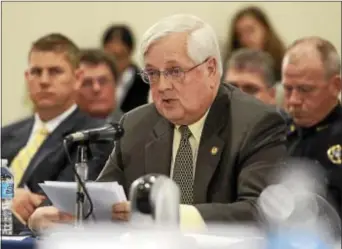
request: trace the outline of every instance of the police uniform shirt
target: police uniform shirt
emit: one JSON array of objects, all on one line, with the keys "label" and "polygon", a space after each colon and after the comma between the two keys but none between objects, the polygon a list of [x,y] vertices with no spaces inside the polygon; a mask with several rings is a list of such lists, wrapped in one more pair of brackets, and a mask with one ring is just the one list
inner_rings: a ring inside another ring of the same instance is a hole
[{"label": "police uniform shirt", "polygon": [[341,150],[342,140],[342,105],[337,105],[329,114],[325,119],[312,127],[308,128],[303,128],[297,127],[292,123],[289,128],[288,137],[288,147],[290,155],[296,157],[304,157],[318,162],[328,169],[332,167],[342,166]]},{"label": "police uniform shirt", "polygon": [[305,128],[296,127],[293,123],[289,126],[288,137],[288,151],[290,156],[306,158],[318,163],[326,170],[327,176],[327,182],[328,195],[333,198],[333,201],[336,206],[337,203],[337,210],[342,218],[342,147],[342,106],[339,104],[332,110],[326,118],[313,127]]}]

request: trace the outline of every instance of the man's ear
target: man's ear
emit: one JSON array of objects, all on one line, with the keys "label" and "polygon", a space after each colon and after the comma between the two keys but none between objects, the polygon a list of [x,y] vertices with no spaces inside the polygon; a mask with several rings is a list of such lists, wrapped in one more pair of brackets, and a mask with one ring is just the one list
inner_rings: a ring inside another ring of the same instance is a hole
[{"label": "man's ear", "polygon": [[78,68],[75,70],[75,74],[76,80],[82,80],[84,75],[84,71],[82,69]]},{"label": "man's ear", "polygon": [[269,89],[269,93],[272,98],[275,99],[276,95],[276,86],[271,87]]},{"label": "man's ear", "polygon": [[272,86],[274,87],[270,87],[268,90],[268,93],[270,97],[270,104],[276,104],[276,100],[277,88],[276,86]]},{"label": "man's ear", "polygon": [[331,84],[332,88],[331,88],[333,92],[333,95],[337,97],[341,94],[342,87],[342,83],[341,76],[339,75],[337,75],[332,77],[329,83]]},{"label": "man's ear", "polygon": [[207,63],[208,75],[210,77],[214,76],[218,73],[217,70],[217,62],[215,58],[211,57],[212,58],[209,58]]},{"label": "man's ear", "polygon": [[28,82],[29,74],[29,70],[27,70],[29,69],[25,70],[24,74],[26,82]]},{"label": "man's ear", "polygon": [[79,89],[82,83],[84,76],[84,71],[82,69],[78,68],[76,69],[75,70],[75,89]]}]

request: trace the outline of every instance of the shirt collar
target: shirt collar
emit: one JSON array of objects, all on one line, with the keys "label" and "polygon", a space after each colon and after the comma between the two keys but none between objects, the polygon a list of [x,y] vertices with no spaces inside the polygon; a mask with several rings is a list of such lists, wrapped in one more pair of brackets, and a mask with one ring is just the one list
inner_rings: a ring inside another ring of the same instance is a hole
[{"label": "shirt collar", "polygon": [[[208,109],[208,111],[203,115],[201,119],[194,123],[190,125],[188,125],[188,127],[196,141],[199,143],[200,141],[201,136],[202,132],[205,122],[205,121],[210,109]],[[176,128],[178,132],[179,130],[180,125],[176,125],[175,128]]]},{"label": "shirt collar", "polygon": [[128,67],[128,68],[123,71],[125,72],[123,72],[118,85],[121,85],[123,87],[129,87],[131,82],[134,77],[135,71],[133,67]]},{"label": "shirt collar", "polygon": [[49,133],[50,134],[75,110],[76,110],[77,106],[78,105],[74,104],[68,109],[64,112],[56,117],[46,122],[44,122],[42,121],[37,113],[35,113],[34,117],[35,121],[33,129],[33,133],[34,132],[38,130],[44,126],[48,131]]},{"label": "shirt collar", "polygon": [[292,134],[295,132],[296,132],[301,135],[312,134],[310,133],[318,132],[327,128],[328,128],[331,123],[333,123],[341,117],[342,113],[342,106],[339,104],[333,108],[325,118],[318,123],[314,125],[311,127],[299,127],[294,124],[294,123],[290,125],[290,134]]}]

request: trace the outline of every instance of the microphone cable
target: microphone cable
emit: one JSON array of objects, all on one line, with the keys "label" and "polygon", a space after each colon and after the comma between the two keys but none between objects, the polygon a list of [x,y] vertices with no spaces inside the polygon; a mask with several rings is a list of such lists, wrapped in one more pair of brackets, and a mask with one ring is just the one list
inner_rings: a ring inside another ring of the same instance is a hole
[{"label": "microphone cable", "polygon": [[64,150],[67,156],[69,163],[72,165],[72,169],[75,175],[76,175],[77,181],[79,181],[80,184],[85,194],[85,195],[89,202],[89,209],[88,213],[84,216],[84,219],[87,220],[91,214],[94,221],[96,221],[96,218],[94,213],[93,212],[94,208],[93,203],[90,196],[88,191],[81,179],[78,173],[73,165],[70,154],[68,149],[68,145],[66,140],[64,140],[63,143]]}]

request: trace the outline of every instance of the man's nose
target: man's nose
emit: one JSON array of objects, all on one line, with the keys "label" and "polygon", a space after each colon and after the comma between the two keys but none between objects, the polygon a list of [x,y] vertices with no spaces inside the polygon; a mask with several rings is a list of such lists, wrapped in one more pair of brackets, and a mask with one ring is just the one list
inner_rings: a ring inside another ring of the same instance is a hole
[{"label": "man's nose", "polygon": [[293,89],[290,94],[288,98],[288,104],[293,105],[297,105],[301,104],[302,100],[302,97],[299,92],[295,89]]},{"label": "man's nose", "polygon": [[40,84],[45,86],[50,84],[50,76],[48,72],[44,70],[41,75],[40,78]]},{"label": "man's nose", "polygon": [[95,92],[99,92],[101,89],[100,83],[96,80],[93,82],[93,91]]},{"label": "man's nose", "polygon": [[168,90],[172,88],[172,83],[169,78],[164,75],[165,74],[160,74],[159,81],[157,84],[158,84],[158,89],[159,91],[163,91]]}]

